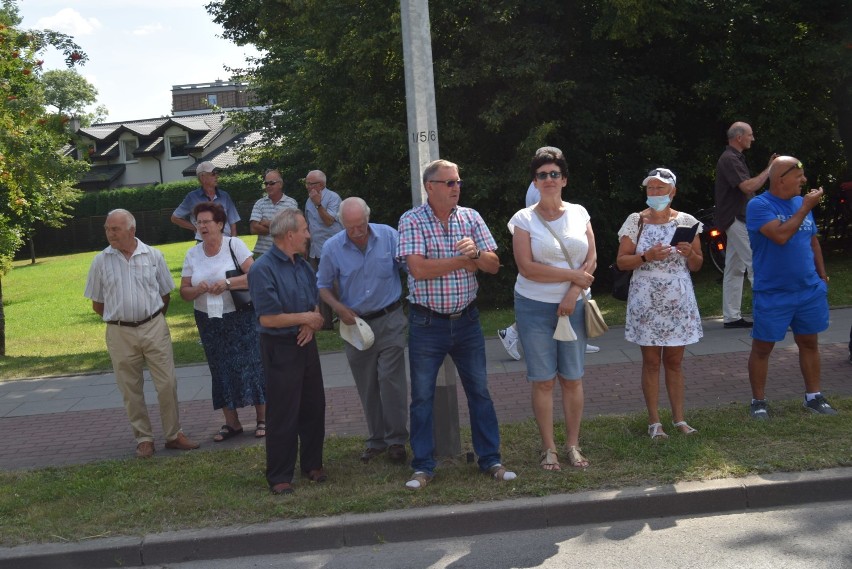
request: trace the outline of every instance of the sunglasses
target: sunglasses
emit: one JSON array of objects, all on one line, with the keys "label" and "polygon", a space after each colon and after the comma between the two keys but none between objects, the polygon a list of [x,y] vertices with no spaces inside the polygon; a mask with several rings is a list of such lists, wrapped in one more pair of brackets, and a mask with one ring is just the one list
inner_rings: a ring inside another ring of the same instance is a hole
[{"label": "sunglasses", "polygon": [[801,161],[800,161],[790,167],[781,174],[780,174],[779,178],[783,177],[790,172],[795,169],[802,169],[803,165]]},{"label": "sunglasses", "polygon": [[564,176],[561,171],[555,170],[557,171],[543,172],[538,172],[535,174],[535,178],[540,181],[546,180],[548,177],[555,180],[560,179]]},{"label": "sunglasses", "polygon": [[665,169],[654,169],[649,172],[648,175],[649,176],[659,177],[664,179],[673,180],[674,178],[671,172]]},{"label": "sunglasses", "polygon": [[277,181],[264,181],[263,184],[265,186],[269,186],[277,184],[281,182],[280,180],[275,180]]},{"label": "sunglasses", "polygon": [[446,184],[448,188],[452,188],[456,186],[461,187],[463,182],[460,180],[429,180],[430,183],[437,183]]}]

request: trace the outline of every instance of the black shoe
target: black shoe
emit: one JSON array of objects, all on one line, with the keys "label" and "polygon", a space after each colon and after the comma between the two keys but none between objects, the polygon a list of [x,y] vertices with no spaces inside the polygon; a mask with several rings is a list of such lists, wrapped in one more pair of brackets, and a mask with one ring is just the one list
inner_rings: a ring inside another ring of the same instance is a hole
[{"label": "black shoe", "polygon": [[724,323],[723,326],[726,329],[732,329],[736,328],[747,329],[753,327],[753,322],[748,321],[742,318],[738,320]]},{"label": "black shoe", "polygon": [[833,409],[823,395],[818,395],[811,401],[804,400],[803,407],[813,412],[814,413],[826,415],[833,415],[837,414],[837,411]]},{"label": "black shoe", "polygon": [[389,446],[388,453],[388,457],[391,462],[398,463],[404,463],[407,458],[407,452],[404,445],[395,444]]},{"label": "black shoe", "polygon": [[750,416],[754,419],[762,421],[769,419],[768,409],[766,400],[756,400],[751,403],[750,408]]},{"label": "black shoe", "polygon": [[371,447],[369,447],[364,450],[360,456],[360,461],[365,464],[369,462],[375,457],[387,451],[385,448],[380,449]]}]

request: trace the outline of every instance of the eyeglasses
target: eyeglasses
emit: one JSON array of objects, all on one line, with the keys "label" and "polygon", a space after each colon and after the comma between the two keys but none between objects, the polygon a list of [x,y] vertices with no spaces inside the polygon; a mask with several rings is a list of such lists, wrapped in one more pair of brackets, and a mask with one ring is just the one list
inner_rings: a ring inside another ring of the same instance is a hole
[{"label": "eyeglasses", "polygon": [[783,172],[778,178],[783,177],[790,172],[795,169],[803,169],[803,165],[801,161],[799,161]]},{"label": "eyeglasses", "polygon": [[548,177],[552,179],[561,179],[563,176],[562,172],[557,170],[547,172],[535,172],[535,178],[540,181],[546,180]]},{"label": "eyeglasses", "polygon": [[323,182],[316,181],[314,182],[310,182],[306,181],[305,183],[306,187],[310,187],[323,184]]},{"label": "eyeglasses", "polygon": [[656,169],[649,171],[648,176],[663,178],[661,179],[673,180],[674,178],[673,174],[669,171],[665,169]]},{"label": "eyeglasses", "polygon": [[202,226],[217,223],[213,220],[196,220],[195,225],[198,226]]},{"label": "eyeglasses", "polygon": [[463,183],[462,180],[429,180],[430,183],[437,183],[446,184],[450,188],[457,186],[461,187]]},{"label": "eyeglasses", "polygon": [[281,180],[277,180],[273,181],[264,181],[263,184],[265,186],[271,186],[279,183],[283,181]]}]

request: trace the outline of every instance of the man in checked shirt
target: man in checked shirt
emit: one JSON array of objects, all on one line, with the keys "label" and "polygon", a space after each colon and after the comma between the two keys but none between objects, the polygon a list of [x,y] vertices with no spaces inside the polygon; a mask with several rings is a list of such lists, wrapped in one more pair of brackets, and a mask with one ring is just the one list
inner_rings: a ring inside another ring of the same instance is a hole
[{"label": "man in checked shirt", "polygon": [[473,209],[458,206],[461,184],[457,165],[445,160],[436,160],[425,166],[423,180],[428,202],[405,213],[400,219],[398,256],[406,260],[409,270],[409,353],[411,388],[410,423],[410,442],[414,456],[411,464],[414,472],[405,486],[416,491],[422,489],[433,479],[436,462],[434,457],[433,406],[437,375],[445,357],[449,354],[457,368],[468,402],[473,444],[480,470],[499,481],[516,479],[516,475],[501,464],[500,439],[496,414],[487,386],[485,346],[475,299],[478,287],[476,272],[481,270],[495,275],[499,268],[496,243],[481,216]]}]

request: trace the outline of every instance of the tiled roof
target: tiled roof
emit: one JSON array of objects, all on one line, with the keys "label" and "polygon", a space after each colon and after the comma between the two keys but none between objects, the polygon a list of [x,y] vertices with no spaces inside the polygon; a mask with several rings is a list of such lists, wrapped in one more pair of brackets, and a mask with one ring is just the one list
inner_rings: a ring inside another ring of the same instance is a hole
[{"label": "tiled roof", "polygon": [[127,167],[123,164],[114,164],[110,165],[102,165],[92,166],[82,179],[78,182],[77,186],[83,189],[99,189],[106,188],[124,172]]},{"label": "tiled roof", "polygon": [[239,135],[209,154],[202,157],[195,163],[181,171],[184,176],[195,176],[198,163],[205,161],[211,161],[219,169],[225,169],[233,167],[239,164],[237,153],[240,149],[260,141],[262,137],[260,132],[252,132]]}]

